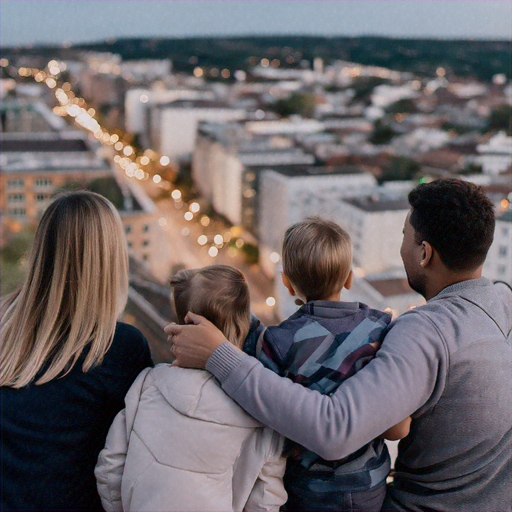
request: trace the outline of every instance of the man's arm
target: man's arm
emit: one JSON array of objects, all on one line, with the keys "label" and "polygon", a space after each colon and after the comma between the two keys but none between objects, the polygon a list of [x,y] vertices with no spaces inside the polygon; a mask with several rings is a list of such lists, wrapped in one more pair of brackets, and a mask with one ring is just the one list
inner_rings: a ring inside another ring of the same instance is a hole
[{"label": "man's arm", "polygon": [[399,318],[386,337],[375,359],[355,375],[345,381],[332,396],[325,396],[278,376],[225,341],[221,333],[213,332],[208,322],[195,315],[191,317],[198,326],[176,326],[187,330],[165,328],[169,334],[174,334],[178,363],[190,366],[205,367],[218,378],[224,390],[247,411],[259,420],[326,459],[335,460],[350,454],[411,414],[419,415],[435,404],[444,387],[446,373],[447,355],[445,345],[434,325],[421,312],[413,311]]},{"label": "man's arm", "polygon": [[383,438],[387,440],[394,441],[400,440],[404,438],[409,434],[411,421],[411,417],[407,417],[407,418],[385,431],[381,436]]}]

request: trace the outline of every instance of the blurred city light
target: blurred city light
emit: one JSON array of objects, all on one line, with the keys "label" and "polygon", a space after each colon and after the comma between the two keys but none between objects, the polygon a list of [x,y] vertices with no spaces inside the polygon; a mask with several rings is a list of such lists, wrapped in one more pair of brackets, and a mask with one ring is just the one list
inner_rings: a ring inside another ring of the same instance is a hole
[{"label": "blurred city light", "polygon": [[275,264],[277,264],[280,260],[280,255],[276,252],[272,252],[269,256],[270,261]]}]

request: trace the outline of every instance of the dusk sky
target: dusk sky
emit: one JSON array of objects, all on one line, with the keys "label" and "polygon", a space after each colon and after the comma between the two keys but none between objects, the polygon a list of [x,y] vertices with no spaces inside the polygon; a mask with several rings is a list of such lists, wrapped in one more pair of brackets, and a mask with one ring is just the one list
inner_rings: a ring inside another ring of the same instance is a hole
[{"label": "dusk sky", "polygon": [[219,35],[299,34],[312,35],[382,35],[396,37],[474,38],[481,39],[511,39],[512,3],[508,0],[201,0],[0,0],[0,41],[2,45],[23,45],[28,44],[97,41],[115,37],[143,36],[176,37]]}]

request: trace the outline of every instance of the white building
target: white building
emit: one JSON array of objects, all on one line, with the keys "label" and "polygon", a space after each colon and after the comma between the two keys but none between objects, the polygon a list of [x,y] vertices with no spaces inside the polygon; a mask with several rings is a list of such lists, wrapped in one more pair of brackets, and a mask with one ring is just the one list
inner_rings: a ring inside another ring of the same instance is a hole
[{"label": "white building", "polygon": [[151,145],[161,153],[168,156],[172,159],[181,160],[190,156],[194,149],[199,121],[221,122],[242,119],[246,116],[246,110],[241,108],[231,108],[226,104],[214,101],[198,100],[179,100],[168,104],[159,106],[152,110],[151,127]]},{"label": "white building", "polygon": [[149,143],[149,110],[159,105],[171,103],[178,100],[211,100],[215,99],[215,94],[211,91],[201,90],[186,88],[174,88],[170,89],[157,87],[149,88],[135,88],[127,91],[125,97],[125,124],[127,131],[133,134],[139,134],[147,138]]},{"label": "white building", "polygon": [[241,224],[255,235],[257,230],[257,211],[259,180],[259,173],[264,168],[314,164],[314,157],[296,146],[291,138],[278,135],[270,136],[250,133],[246,128],[250,123],[243,124],[233,123],[220,124],[214,123],[202,123],[198,131],[197,141],[192,160],[192,175],[197,187],[218,213],[222,214],[234,224]]},{"label": "white building", "polygon": [[504,281],[512,286],[512,211],[508,210],[496,219],[496,225],[494,239],[493,243],[490,249],[484,266],[483,275],[490,279]]},{"label": "white building", "polygon": [[417,128],[410,132],[394,138],[391,145],[396,154],[402,155],[413,156],[419,153],[423,153],[444,146],[450,142],[450,135],[445,131],[432,128]]},{"label": "white building", "polygon": [[309,216],[316,215],[331,219],[346,227],[345,220],[340,210],[342,198],[361,193],[376,186],[376,181],[373,175],[353,167],[303,167],[301,168],[284,168],[266,171],[262,173],[260,185],[259,218],[260,264],[263,272],[270,277],[275,276],[275,253],[280,253],[283,236],[287,228],[292,224],[300,221]]},{"label": "white building", "polygon": [[122,61],[121,65],[122,75],[137,81],[150,81],[165,78],[171,74],[172,68],[172,61],[168,59],[157,60],[155,59],[143,59],[139,60]]},{"label": "white building", "polygon": [[418,97],[419,95],[418,91],[414,89],[411,84],[401,85],[391,85],[384,84],[374,87],[371,97],[372,104],[376,107],[385,108],[398,101],[404,99],[410,99]]},{"label": "white building", "polygon": [[484,173],[496,175],[510,168],[512,164],[512,137],[507,136],[505,132],[500,132],[490,139],[487,143],[478,145],[476,150],[479,154],[476,158],[477,163],[481,164]]},{"label": "white building", "polygon": [[402,268],[400,253],[405,219],[410,208],[405,192],[392,193],[384,188],[380,192],[377,188],[369,195],[346,198],[339,203],[338,210],[339,217],[352,238],[354,266],[361,268],[364,274],[381,272],[391,268]]}]

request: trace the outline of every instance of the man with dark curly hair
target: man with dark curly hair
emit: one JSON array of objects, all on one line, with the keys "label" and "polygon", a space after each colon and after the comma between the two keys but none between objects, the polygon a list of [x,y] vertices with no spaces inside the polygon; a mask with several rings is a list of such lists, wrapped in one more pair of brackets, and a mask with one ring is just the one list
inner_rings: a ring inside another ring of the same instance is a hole
[{"label": "man with dark curly hair", "polygon": [[482,268],[493,237],[495,222],[493,206],[481,188],[471,183],[450,179],[420,185],[409,194],[411,209],[405,222],[401,254],[410,285],[425,297],[428,303],[397,317],[374,360],[339,387],[332,396],[321,395],[280,377],[265,368],[255,359],[232,347],[215,328],[201,317],[189,314],[189,320],[198,325],[167,327],[179,365],[205,367],[219,379],[224,390],[254,417],[324,458],[339,459],[356,450],[407,416],[412,416],[410,434],[400,442],[395,476],[382,511],[510,512],[512,508],[512,367],[511,363],[512,291],[502,283],[494,284],[482,276]]}]

